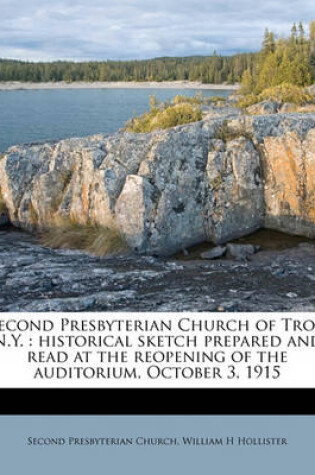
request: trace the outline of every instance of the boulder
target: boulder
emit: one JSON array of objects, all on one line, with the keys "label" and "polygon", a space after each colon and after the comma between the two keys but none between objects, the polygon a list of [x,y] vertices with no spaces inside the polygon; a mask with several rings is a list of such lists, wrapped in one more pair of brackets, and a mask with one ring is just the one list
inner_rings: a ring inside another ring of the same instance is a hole
[{"label": "boulder", "polygon": [[274,101],[263,101],[261,102],[253,105],[246,108],[247,113],[255,115],[265,115],[274,114],[278,112],[281,106],[281,103]]},{"label": "boulder", "polygon": [[210,260],[222,257],[226,252],[227,248],[224,246],[217,246],[207,251],[201,253],[201,255],[200,255],[202,259],[208,259]]},{"label": "boulder", "polygon": [[124,230],[124,235],[131,247],[138,252],[145,252],[148,240],[148,233],[150,229],[150,213],[152,212],[154,204],[153,200],[154,188],[146,178],[135,175],[127,175],[125,184],[117,200],[115,208],[115,213],[117,217],[117,223],[120,228]]},{"label": "boulder", "polygon": [[250,244],[236,244],[231,243],[227,244],[227,250],[228,256],[236,259],[237,260],[245,260],[249,257],[258,252],[259,248],[259,246],[255,246]]},{"label": "boulder", "polygon": [[315,174],[315,114],[238,115],[232,116],[228,114],[205,119],[199,122],[146,134],[126,133],[122,131],[110,136],[99,135],[78,139],[69,139],[54,143],[23,145],[10,148],[0,162],[0,186],[11,221],[15,226],[30,230],[51,226],[59,219],[68,218],[79,223],[118,227],[133,250],[145,254],[168,255],[204,241],[222,244],[246,235],[262,227],[266,227],[315,238],[314,178]]},{"label": "boulder", "polygon": [[262,225],[264,208],[263,185],[261,178],[261,170],[259,153],[250,139],[241,136],[229,141],[210,141],[210,149],[206,168],[204,209],[205,221],[207,228],[207,237],[211,242],[220,244],[253,232]]}]

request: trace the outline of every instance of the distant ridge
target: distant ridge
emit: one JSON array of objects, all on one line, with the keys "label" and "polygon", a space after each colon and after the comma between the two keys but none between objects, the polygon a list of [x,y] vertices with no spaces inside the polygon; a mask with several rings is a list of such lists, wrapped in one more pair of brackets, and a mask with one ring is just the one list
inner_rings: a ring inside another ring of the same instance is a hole
[{"label": "distant ridge", "polygon": [[154,81],[158,82],[167,81],[196,81],[206,84],[220,84],[225,83],[232,84],[239,83],[245,70],[252,67],[256,53],[244,53],[231,56],[221,56],[217,55],[207,56],[161,57],[151,59],[137,60],[126,60],[82,61],[78,62],[63,60],[48,62],[39,62],[0,58],[0,82],[16,81],[23,82],[99,82],[135,81],[140,82]]}]

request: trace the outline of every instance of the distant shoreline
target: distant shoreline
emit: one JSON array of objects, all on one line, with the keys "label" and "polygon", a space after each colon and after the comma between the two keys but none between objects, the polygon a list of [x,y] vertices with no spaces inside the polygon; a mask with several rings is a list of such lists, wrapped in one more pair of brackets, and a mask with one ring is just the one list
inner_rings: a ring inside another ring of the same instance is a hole
[{"label": "distant shoreline", "polygon": [[124,82],[120,81],[116,82],[71,82],[73,83],[59,82],[55,83],[51,82],[43,83],[21,82],[13,82],[0,82],[0,90],[26,90],[49,89],[194,89],[207,90],[211,89],[216,90],[237,90],[240,85],[214,84],[203,84],[199,82],[180,81],[148,82]]}]

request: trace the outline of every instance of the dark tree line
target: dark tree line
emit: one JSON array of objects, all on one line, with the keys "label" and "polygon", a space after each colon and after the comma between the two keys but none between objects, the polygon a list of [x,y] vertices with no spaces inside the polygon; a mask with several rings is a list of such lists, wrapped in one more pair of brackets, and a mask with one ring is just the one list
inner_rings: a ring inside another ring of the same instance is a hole
[{"label": "dark tree line", "polygon": [[0,81],[43,82],[55,82],[64,81],[68,82],[81,81],[91,82],[96,81],[168,81],[181,80],[200,81],[204,83],[212,83],[219,84],[225,82],[232,84],[241,80],[244,71],[252,69],[256,55],[252,53],[245,53],[227,57],[214,54],[208,57],[159,58],[150,60],[132,61],[73,62],[63,61],[37,63],[4,59],[0,59]]}]

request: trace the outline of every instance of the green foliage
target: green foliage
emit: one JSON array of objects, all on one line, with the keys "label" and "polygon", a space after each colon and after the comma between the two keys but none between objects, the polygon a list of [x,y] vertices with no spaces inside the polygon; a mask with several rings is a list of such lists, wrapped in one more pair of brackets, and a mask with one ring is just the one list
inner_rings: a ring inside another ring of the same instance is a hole
[{"label": "green foliage", "polygon": [[227,98],[222,96],[218,96],[204,97],[200,91],[199,93],[192,97],[188,97],[183,95],[179,95],[175,96],[172,100],[172,104],[176,105],[182,103],[186,103],[198,105],[208,105],[215,104],[219,102],[225,102]]},{"label": "green foliage", "polygon": [[254,83],[253,76],[249,68],[244,72],[242,80],[242,86],[241,90],[242,94],[249,94],[253,91],[254,87]]},{"label": "green foliage", "polygon": [[259,96],[260,100],[264,100],[277,101],[283,103],[292,103],[297,105],[301,105],[311,104],[314,100],[314,98],[302,88],[298,86],[290,84],[285,83],[281,84],[281,85],[266,89]]},{"label": "green foliage", "polygon": [[238,102],[238,106],[244,109],[250,106],[258,103],[264,101],[275,101],[281,103],[292,103],[299,106],[304,106],[308,105],[315,104],[315,96],[308,93],[306,89],[289,83],[283,83],[283,84],[269,88],[263,90],[260,94],[256,94],[252,93],[244,96],[240,98]]},{"label": "green foliage", "polygon": [[310,26],[310,34],[308,38],[305,34],[303,25],[300,21],[298,27],[294,24],[289,38],[281,38],[276,41],[273,34],[266,29],[261,51],[256,57],[254,63],[244,71],[242,78],[242,86],[241,93],[246,95],[251,94],[259,94],[263,91],[285,83],[303,87],[311,84],[315,79],[315,26],[313,21]]},{"label": "green foliage", "polygon": [[274,34],[267,29],[265,31],[264,38],[262,46],[262,53],[265,55],[272,53],[275,51],[276,47]]},{"label": "green foliage", "polygon": [[57,222],[56,225],[43,231],[41,236],[41,240],[44,246],[55,248],[74,249],[83,250],[98,256],[115,255],[127,252],[128,250],[128,246],[117,229],[98,226],[78,224],[70,220],[62,220],[64,221]]},{"label": "green foliage", "polygon": [[151,95],[149,99],[151,100],[149,100],[150,108],[151,110],[156,109],[158,107],[158,103],[157,99],[155,95]]},{"label": "green foliage", "polygon": [[171,104],[167,103],[163,103],[159,104],[156,99],[151,96],[150,101],[150,111],[138,117],[134,118],[127,122],[125,131],[139,133],[148,133],[160,129],[165,129],[179,125],[185,124],[198,121],[202,119],[201,105],[202,101],[202,96],[197,96],[194,98],[188,98],[184,96],[175,96]]},{"label": "green foliage", "polygon": [[237,106],[243,109],[245,109],[250,106],[258,103],[261,102],[260,97],[260,95],[252,93],[240,97],[237,103]]},{"label": "green foliage", "polygon": [[203,98],[202,93],[197,93],[196,95],[192,97],[188,97],[184,95],[179,95],[175,96],[172,100],[172,104],[175,105],[186,103],[191,104],[201,105],[206,103],[206,99],[208,98]]},{"label": "green foliage", "polygon": [[312,76],[314,79],[315,77],[315,21],[312,21],[310,24],[310,65]]},{"label": "green foliage", "polygon": [[217,103],[222,102],[226,102],[227,98],[222,96],[211,96],[211,97],[206,99],[210,100],[208,102],[216,104]]},{"label": "green foliage", "polygon": [[225,82],[232,84],[240,81],[243,73],[246,69],[252,66],[256,55],[251,53],[245,53],[227,57],[214,55],[206,57],[160,58],[138,61],[118,61],[84,62],[80,63],[59,61],[48,63],[37,63],[0,59],[0,81],[43,82],[57,82],[64,81],[68,82],[81,81],[93,82],[98,81],[164,81],[185,80],[219,84]]}]

